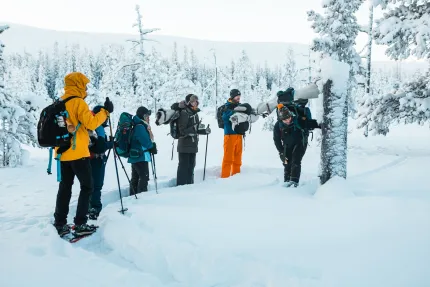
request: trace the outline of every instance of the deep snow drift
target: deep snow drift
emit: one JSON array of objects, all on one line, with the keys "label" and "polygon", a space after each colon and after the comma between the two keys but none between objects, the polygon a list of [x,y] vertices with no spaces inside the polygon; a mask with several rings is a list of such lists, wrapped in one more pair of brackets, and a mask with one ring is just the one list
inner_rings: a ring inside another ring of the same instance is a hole
[{"label": "deep snow drift", "polygon": [[[428,174],[430,167],[429,133],[427,127],[398,126],[386,137],[363,137],[360,131],[354,131],[349,135],[348,180],[336,178],[323,187],[318,186],[317,174],[319,159],[319,150],[315,138],[304,157],[301,185],[298,189],[286,189],[281,186],[282,167],[273,144],[271,132],[261,131],[262,121],[253,125],[251,134],[246,137],[242,173],[229,179],[218,179],[222,157],[222,130],[217,128],[212,114],[202,114],[204,124],[210,122],[213,132],[209,137],[207,180],[202,183],[202,173],[206,137],[201,137],[194,186],[174,187],[177,163],[176,146],[173,161],[170,160],[172,143],[165,127],[153,127],[159,151],[156,157],[159,194],[152,190],[146,194],[124,198],[124,206],[130,209],[124,216],[117,212],[120,208],[113,158],[109,160],[103,197],[104,207],[98,223],[100,227],[96,234],[73,245],[59,239],[51,224],[57,188],[55,177],[46,175],[47,151],[31,149],[30,165],[21,168],[0,170],[0,279],[1,286],[231,286],[430,286],[430,192]],[[68,222],[73,220],[79,185],[75,184]],[[125,176],[119,164],[123,195],[128,193]]]}]

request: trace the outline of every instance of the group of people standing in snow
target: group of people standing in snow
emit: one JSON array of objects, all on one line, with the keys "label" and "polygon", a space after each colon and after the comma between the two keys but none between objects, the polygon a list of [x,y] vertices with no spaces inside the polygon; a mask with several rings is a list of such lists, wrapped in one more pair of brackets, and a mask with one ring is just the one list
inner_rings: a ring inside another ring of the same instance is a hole
[{"label": "group of people standing in snow", "polygon": [[[102,208],[101,193],[104,182],[106,162],[111,150],[115,152],[115,145],[111,127],[111,136],[107,136],[104,129],[110,125],[109,115],[114,111],[113,103],[107,98],[104,104],[95,106],[91,111],[86,103],[88,78],[80,72],[72,72],[65,77],[64,94],[61,98],[67,111],[67,128],[71,136],[70,147],[56,149],[56,158],[60,164],[60,181],[56,203],[54,224],[60,236],[70,233],[70,226],[66,223],[75,175],[79,179],[81,190],[79,196],[74,228],[76,235],[86,235],[95,232],[95,227],[87,224],[88,217],[96,220]],[[282,104],[282,97],[291,97],[294,89],[278,92],[279,103],[277,111],[278,118],[273,131],[273,140],[284,168],[284,180],[287,186],[298,187],[301,170],[301,163],[308,143],[309,129],[307,124],[311,118],[309,108],[302,106],[303,112],[292,111],[288,105]],[[199,135],[210,135],[211,129],[199,121],[199,97],[190,93],[184,100],[173,105],[172,109],[177,110],[178,145],[177,149],[179,161],[177,172],[177,185],[193,184],[198,149]],[[150,124],[151,111],[141,105],[132,119],[133,127],[130,138],[130,153],[128,161],[131,165],[130,195],[148,191],[148,184],[150,177],[149,162],[158,151]],[[226,178],[239,173],[242,165],[242,152],[243,138],[247,129],[240,130],[230,119],[237,112],[236,108],[241,106],[241,92],[233,88],[226,103],[220,108],[218,117],[219,127],[224,129],[224,153],[222,164],[221,178]]]}]

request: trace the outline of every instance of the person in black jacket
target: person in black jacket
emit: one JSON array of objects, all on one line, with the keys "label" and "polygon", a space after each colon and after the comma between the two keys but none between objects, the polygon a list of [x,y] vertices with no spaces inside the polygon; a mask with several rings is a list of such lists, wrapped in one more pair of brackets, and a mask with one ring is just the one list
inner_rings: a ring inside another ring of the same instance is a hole
[{"label": "person in black jacket", "polygon": [[[194,184],[194,170],[196,163],[196,155],[198,151],[198,142],[199,140],[198,135],[207,135],[211,133],[210,128],[200,124],[198,113],[200,110],[198,107],[199,104],[197,95],[190,94],[186,96],[185,101],[179,102],[179,108],[181,109],[180,116],[178,120],[179,136],[178,145],[177,149],[178,153],[179,161],[177,173],[177,185]],[[175,107],[171,106],[173,110]]]},{"label": "person in black jacket", "polygon": [[292,186],[297,187],[299,183],[301,172],[301,162],[307,148],[308,143],[309,129],[320,128],[316,121],[305,117],[301,117],[293,112],[286,106],[279,104],[278,107],[278,120],[274,126],[273,135],[274,143],[279,153],[280,158],[284,166],[284,180],[286,188]]},{"label": "person in black jacket", "polygon": [[[106,151],[113,148],[113,143],[112,138],[109,142],[107,139],[104,128],[108,126],[107,121],[106,121],[94,131],[89,130],[90,138],[90,143],[89,147],[90,153],[90,162],[92,171],[93,183],[93,191],[91,195],[90,202],[89,213],[88,215],[91,220],[97,219],[102,209],[101,196],[101,191],[104,185],[105,169],[107,160],[107,156],[105,154]],[[96,114],[101,110],[102,106],[95,106],[92,112]]]}]

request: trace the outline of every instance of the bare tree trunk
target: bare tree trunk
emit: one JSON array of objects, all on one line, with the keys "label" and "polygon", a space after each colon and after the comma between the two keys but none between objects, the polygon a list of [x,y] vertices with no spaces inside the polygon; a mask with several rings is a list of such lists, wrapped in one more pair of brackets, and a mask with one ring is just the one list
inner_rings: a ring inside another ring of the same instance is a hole
[{"label": "bare tree trunk", "polygon": [[346,178],[347,173],[346,169],[347,161],[347,130],[348,114],[347,95],[337,95],[332,92],[333,80],[328,80],[323,87],[323,106],[324,110],[322,130],[321,155],[321,173],[320,180],[321,184],[325,184],[327,181],[336,176]]},{"label": "bare tree trunk", "polygon": [[366,77],[367,75],[366,84],[366,94],[370,94],[371,76],[371,61],[373,36],[373,4],[370,0],[369,7],[369,20],[368,41],[367,62],[367,70]]},{"label": "bare tree trunk", "polygon": [[[1,144],[2,142],[3,158],[3,167],[6,167],[6,154],[7,148],[6,141],[6,137],[2,139]],[[3,127],[2,126],[3,130],[3,132],[6,136],[6,121],[4,118],[2,121]]]}]

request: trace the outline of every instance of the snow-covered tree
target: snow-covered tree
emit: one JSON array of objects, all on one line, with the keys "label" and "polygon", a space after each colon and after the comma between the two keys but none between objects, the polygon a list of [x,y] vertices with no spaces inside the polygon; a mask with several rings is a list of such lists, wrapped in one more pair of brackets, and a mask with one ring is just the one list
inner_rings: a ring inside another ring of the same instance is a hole
[{"label": "snow-covered tree", "polygon": [[[385,12],[382,18],[376,21],[375,31],[374,35],[376,43],[388,46],[386,54],[393,59],[398,60],[406,59],[412,55],[420,59],[430,59],[430,31],[428,28],[430,25],[430,2],[418,0],[375,0],[374,5],[381,5]],[[396,85],[396,91],[386,94],[375,95],[367,100],[365,103],[368,110],[360,115],[359,127],[363,127],[377,134],[388,134],[391,123],[416,123],[423,124],[430,121],[430,88],[429,83],[430,71],[424,76],[419,76],[404,85],[403,89],[398,91],[399,85]],[[401,78],[399,68],[396,77]]]},{"label": "snow-covered tree", "polygon": [[[46,83],[47,81],[46,64],[44,61],[38,61],[38,65],[36,68],[37,76],[36,80],[34,84],[34,92],[38,98],[45,100],[49,97]],[[41,52],[38,57],[42,58],[43,54]]]},{"label": "snow-covered tree", "polygon": [[[14,90],[17,94],[13,96],[9,93],[11,89],[6,86],[4,80],[5,70],[3,57],[2,55],[4,46],[0,41],[0,129],[0,139],[1,149],[0,151],[1,161],[0,165],[4,167],[13,167],[22,164],[25,152],[21,147],[21,143],[31,144],[35,144],[37,140],[36,133],[37,118],[35,112],[39,110],[40,104],[36,104],[36,100],[33,95],[21,93]],[[0,35],[9,28],[7,26],[0,26]],[[28,76],[28,73],[17,74],[17,77],[23,76],[24,77]],[[28,65],[27,61],[22,61],[23,65]]]},{"label": "snow-covered tree", "polygon": [[258,83],[255,89],[255,93],[257,102],[260,103],[266,101],[268,101],[271,96],[271,91],[267,89],[267,83],[265,77],[264,78],[263,76],[258,79]]},{"label": "snow-covered tree", "polygon": [[256,82],[254,70],[250,60],[245,50],[243,50],[239,59],[239,60],[235,66],[234,76],[234,80],[232,88],[236,88],[240,90],[242,95],[242,101],[248,103],[252,105],[257,104],[257,100],[254,97],[254,86]]},{"label": "snow-covered tree", "polygon": [[147,70],[148,63],[144,49],[144,42],[149,40],[145,37],[151,33],[160,29],[155,28],[149,29],[143,29],[142,17],[139,5],[136,5],[135,9],[137,15],[136,22],[132,27],[137,27],[139,34],[139,39],[133,42],[137,45],[134,47],[138,47],[137,59],[138,67],[139,71],[136,71],[136,85],[135,89],[137,94],[140,99],[140,103],[141,105],[145,104],[148,105],[150,100],[153,101],[154,99],[154,92],[155,92],[153,84],[151,83],[151,79],[148,78]]},{"label": "snow-covered tree", "polygon": [[[309,20],[312,21],[312,27],[316,33],[319,33],[319,37],[313,40],[312,50],[320,53],[323,59],[321,63],[323,70],[322,78],[324,82],[321,83],[324,89],[323,98],[322,139],[321,162],[321,183],[323,184],[331,178],[335,176],[346,178],[347,154],[348,101],[355,83],[355,75],[361,72],[361,58],[354,47],[356,38],[360,30],[355,14],[358,10],[363,2],[363,0],[352,0],[348,1],[338,0],[328,0],[323,2],[324,14],[322,15],[312,11],[308,12]],[[331,69],[340,69],[345,73],[345,67],[347,67],[349,74],[346,81],[347,85],[344,85],[342,75],[334,76]]]},{"label": "snow-covered tree", "polygon": [[263,74],[265,78],[267,85],[267,89],[272,90],[272,86],[274,79],[273,72],[269,69],[267,61],[265,61],[264,69]]},{"label": "snow-covered tree", "polygon": [[386,54],[394,59],[406,59],[410,56],[414,56],[418,58],[430,58],[430,29],[426,28],[430,26],[430,2],[421,0],[374,0],[376,5],[381,5],[385,12],[383,18],[377,20],[374,34],[376,43],[388,46]]},{"label": "snow-covered tree", "polygon": [[294,51],[292,48],[289,48],[286,53],[285,60],[282,66],[282,75],[280,81],[281,87],[284,87],[284,90],[288,88],[289,87],[297,88],[298,81],[297,80],[299,72],[296,66]]},{"label": "snow-covered tree", "polygon": [[191,60],[189,75],[190,80],[195,84],[200,81],[199,64],[199,62],[196,55],[195,54],[194,50],[191,50],[190,54]]}]

